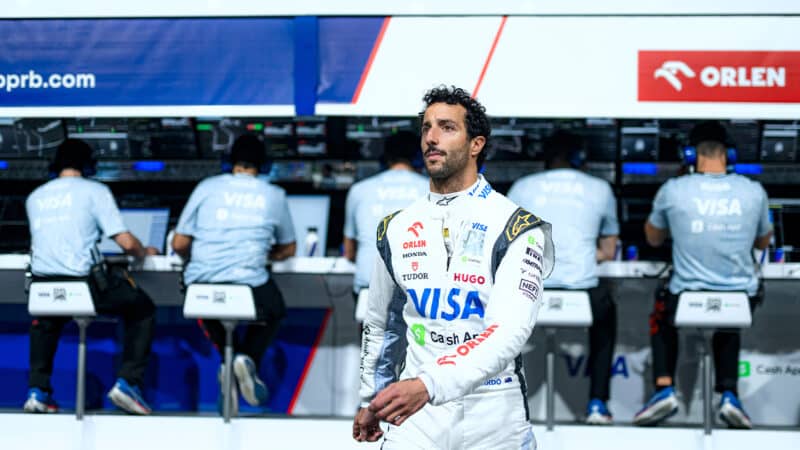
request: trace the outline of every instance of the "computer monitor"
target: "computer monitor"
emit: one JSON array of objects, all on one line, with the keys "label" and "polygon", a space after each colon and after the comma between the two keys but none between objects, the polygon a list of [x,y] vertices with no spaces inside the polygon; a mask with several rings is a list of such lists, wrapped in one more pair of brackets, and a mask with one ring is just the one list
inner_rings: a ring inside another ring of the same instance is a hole
[{"label": "computer monitor", "polygon": [[327,238],[328,222],[330,210],[330,197],[327,195],[288,195],[287,199],[291,216],[293,221],[297,246],[296,256],[308,256],[308,249],[305,248],[305,239],[309,228],[316,228],[318,236],[318,245],[319,253],[315,256],[325,256],[324,252],[327,247]]},{"label": "computer monitor", "polygon": [[[120,209],[123,221],[128,230],[141,241],[144,246],[154,247],[163,255],[164,250],[169,219],[169,208],[159,208],[143,209],[137,208],[135,209]],[[123,253],[122,249],[111,239],[104,236],[98,245],[98,250],[105,255],[118,255]]]},{"label": "computer monitor", "polygon": [[770,261],[781,259],[785,262],[800,262],[800,199],[784,199],[776,198],[774,199],[769,199],[769,209],[770,219],[773,225],[774,231],[769,253]]}]

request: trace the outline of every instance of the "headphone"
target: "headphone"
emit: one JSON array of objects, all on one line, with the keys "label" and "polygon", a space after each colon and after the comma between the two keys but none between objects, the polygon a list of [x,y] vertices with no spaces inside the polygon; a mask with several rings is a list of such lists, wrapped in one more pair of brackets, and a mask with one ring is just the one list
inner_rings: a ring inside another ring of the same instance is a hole
[{"label": "headphone", "polygon": [[688,145],[683,146],[679,151],[679,157],[682,164],[688,168],[690,173],[696,172],[697,154],[697,150],[696,145],[704,141],[716,141],[722,143],[726,148],[726,164],[728,173],[733,172],[737,159],[737,151],[734,145],[730,141],[727,131],[721,123],[714,121],[705,121],[696,125],[690,133]]},{"label": "headphone", "polygon": [[[686,145],[680,151],[680,156],[682,164],[690,168],[690,172],[694,172],[696,169],[697,155],[697,151],[695,146]],[[737,150],[733,147],[727,147],[726,156],[728,171],[730,173],[737,161]]]},{"label": "headphone", "polygon": [[[93,150],[89,155],[89,157],[79,169],[82,176],[87,178],[96,175],[97,171],[96,168],[97,164],[97,160],[94,156]],[[48,167],[48,178],[53,179],[58,177],[60,172],[64,169],[71,166],[71,164],[65,165],[65,160],[58,158],[58,152]]]},{"label": "headphone", "polygon": [[587,153],[585,149],[581,148],[582,149],[576,149],[570,152],[569,159],[569,163],[572,168],[577,169],[581,169],[585,165],[587,158]]},{"label": "headphone", "polygon": [[[221,156],[221,161],[220,161],[222,173],[231,173],[233,169],[233,164],[230,158],[230,153],[223,153]],[[272,159],[267,157],[262,165],[258,169],[259,174],[264,175],[269,175],[271,171],[273,163]]]}]

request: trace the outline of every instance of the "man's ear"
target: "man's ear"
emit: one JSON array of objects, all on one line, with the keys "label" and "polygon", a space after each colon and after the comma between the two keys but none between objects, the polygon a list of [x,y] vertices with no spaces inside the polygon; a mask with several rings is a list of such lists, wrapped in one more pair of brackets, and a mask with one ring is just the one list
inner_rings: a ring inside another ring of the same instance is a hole
[{"label": "man's ear", "polygon": [[477,136],[470,141],[470,155],[475,157],[485,148],[486,139],[484,136]]}]

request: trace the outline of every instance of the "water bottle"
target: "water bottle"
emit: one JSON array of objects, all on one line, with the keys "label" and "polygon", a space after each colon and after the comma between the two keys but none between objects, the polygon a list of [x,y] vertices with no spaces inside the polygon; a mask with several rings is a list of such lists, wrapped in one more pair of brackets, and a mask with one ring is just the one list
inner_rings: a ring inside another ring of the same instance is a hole
[{"label": "water bottle", "polygon": [[319,254],[318,248],[319,238],[316,227],[307,227],[307,233],[305,239],[305,248],[306,256],[311,257],[318,256]]},{"label": "water bottle", "polygon": [[777,263],[785,263],[785,253],[783,247],[779,247],[775,249],[774,253],[774,257],[773,261]]}]

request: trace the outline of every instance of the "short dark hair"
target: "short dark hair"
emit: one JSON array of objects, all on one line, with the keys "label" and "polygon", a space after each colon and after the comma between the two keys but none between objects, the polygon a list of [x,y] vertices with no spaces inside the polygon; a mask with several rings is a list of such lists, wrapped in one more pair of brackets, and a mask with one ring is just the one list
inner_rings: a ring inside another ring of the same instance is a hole
[{"label": "short dark hair", "polygon": [[418,135],[410,131],[402,130],[386,138],[384,144],[384,150],[383,159],[386,165],[390,166],[396,163],[405,163],[410,164],[420,152],[420,139]]},{"label": "short dark hair", "polygon": [[568,130],[558,129],[549,136],[543,142],[545,164],[547,168],[551,168],[556,162],[568,163],[573,164],[576,154],[584,150],[584,141],[582,137]]},{"label": "short dark hair", "polygon": [[698,154],[708,157],[715,157],[726,153],[726,149],[730,144],[727,130],[719,121],[709,120],[700,122],[693,127],[689,135],[689,144],[695,147]]},{"label": "short dark hair", "polygon": [[[470,140],[478,136],[483,136],[486,141],[484,147],[479,154],[477,158],[477,165],[479,170],[485,160],[488,147],[488,142],[491,132],[491,125],[484,106],[463,89],[452,86],[448,87],[443,84],[430,90],[424,95],[423,100],[426,109],[435,103],[444,103],[452,105],[460,105],[464,107],[466,111],[465,118],[467,133]],[[425,111],[423,110],[418,116],[422,119]]]},{"label": "short dark hair", "polygon": [[264,141],[255,135],[249,134],[244,134],[236,139],[231,149],[230,158],[231,165],[240,165],[260,169],[266,161],[266,151]]},{"label": "short dark hair", "polygon": [[81,139],[69,138],[61,143],[57,148],[54,159],[50,166],[50,171],[57,175],[63,170],[69,168],[84,172],[94,167],[93,151],[90,145]]}]

